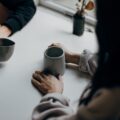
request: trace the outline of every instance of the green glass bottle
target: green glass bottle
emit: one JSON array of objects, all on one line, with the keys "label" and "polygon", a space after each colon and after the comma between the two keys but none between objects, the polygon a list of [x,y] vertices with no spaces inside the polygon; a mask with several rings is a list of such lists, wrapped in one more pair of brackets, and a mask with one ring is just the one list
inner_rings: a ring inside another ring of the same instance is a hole
[{"label": "green glass bottle", "polygon": [[85,23],[85,19],[84,14],[83,16],[80,12],[76,12],[78,13],[74,14],[73,19],[73,34],[80,36],[83,35],[84,31]]}]

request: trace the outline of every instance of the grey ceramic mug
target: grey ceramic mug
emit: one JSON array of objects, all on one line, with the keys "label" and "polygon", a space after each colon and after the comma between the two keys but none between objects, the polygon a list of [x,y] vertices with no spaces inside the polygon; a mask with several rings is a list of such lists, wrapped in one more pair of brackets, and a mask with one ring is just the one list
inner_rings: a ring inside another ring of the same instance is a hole
[{"label": "grey ceramic mug", "polygon": [[65,71],[65,55],[63,49],[56,47],[50,47],[45,51],[44,56],[44,71],[45,71],[51,74],[56,76],[59,75],[63,75]]},{"label": "grey ceramic mug", "polygon": [[4,62],[10,59],[13,54],[15,45],[15,42],[12,41],[8,39],[4,38],[0,38],[0,62]]}]

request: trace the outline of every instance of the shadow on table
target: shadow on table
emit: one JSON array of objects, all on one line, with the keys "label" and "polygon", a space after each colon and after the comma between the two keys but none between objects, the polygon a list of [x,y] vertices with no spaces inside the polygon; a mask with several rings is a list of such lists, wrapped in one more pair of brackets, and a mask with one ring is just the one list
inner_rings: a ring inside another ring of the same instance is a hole
[{"label": "shadow on table", "polygon": [[1,69],[6,65],[4,63],[0,63],[0,69]]},{"label": "shadow on table", "polygon": [[67,66],[67,69],[71,70],[73,73],[74,75],[75,73],[77,77],[78,76],[80,78],[85,78],[89,80],[93,79],[92,78],[88,73],[81,72],[77,69],[74,68],[74,69],[70,67]]},{"label": "shadow on table", "polygon": [[71,32],[63,30],[59,30],[59,34],[60,33],[64,35],[73,35],[72,32],[71,30]]},{"label": "shadow on table", "polygon": [[67,36],[65,35],[70,36],[74,36],[76,38],[77,36],[77,38],[81,37],[72,33],[72,28],[71,31],[59,30],[59,34],[60,32],[61,34]]}]

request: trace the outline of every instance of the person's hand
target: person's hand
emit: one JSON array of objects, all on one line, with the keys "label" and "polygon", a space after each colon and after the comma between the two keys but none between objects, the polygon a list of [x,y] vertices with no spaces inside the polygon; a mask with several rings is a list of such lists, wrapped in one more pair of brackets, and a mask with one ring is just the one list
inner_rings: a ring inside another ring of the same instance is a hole
[{"label": "person's hand", "polygon": [[44,74],[43,72],[37,71],[34,73],[33,74],[32,83],[38,90],[44,94],[57,92],[58,93],[62,93],[63,91],[64,86],[63,81],[61,77],[62,76],[58,76],[58,78],[52,75],[48,74]]},{"label": "person's hand", "polygon": [[12,32],[8,27],[4,26],[1,26],[0,24],[0,38],[5,38],[9,36]]},{"label": "person's hand", "polygon": [[80,56],[81,55],[73,52],[72,52],[65,48],[65,46],[60,43],[54,43],[49,46],[50,47],[57,47],[62,48],[65,54],[65,57],[66,63],[71,63],[75,64],[75,66],[79,64]]},{"label": "person's hand", "polygon": [[70,61],[72,56],[71,54],[72,54],[69,50],[65,48],[65,46],[60,43],[53,43],[48,47],[57,47],[63,49],[63,50],[65,54],[65,58],[67,63],[68,63],[72,62]]}]

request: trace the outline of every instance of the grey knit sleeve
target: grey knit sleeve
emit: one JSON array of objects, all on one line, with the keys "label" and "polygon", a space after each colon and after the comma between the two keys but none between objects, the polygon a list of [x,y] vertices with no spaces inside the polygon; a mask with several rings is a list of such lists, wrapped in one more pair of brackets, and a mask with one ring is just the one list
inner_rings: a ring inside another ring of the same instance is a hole
[{"label": "grey knit sleeve", "polygon": [[69,103],[69,99],[65,97],[61,94],[57,93],[50,93],[52,94],[48,94],[41,99],[40,104],[36,107],[35,108],[32,115],[32,120],[47,120],[51,118],[56,117],[67,115],[73,114],[74,112],[72,108],[70,107]]},{"label": "grey knit sleeve", "polygon": [[83,53],[80,54],[79,68],[79,71],[83,72],[88,73],[92,76],[93,76],[96,70],[97,66],[97,61],[98,59],[97,54],[94,54],[92,53],[88,50],[84,50]]}]

